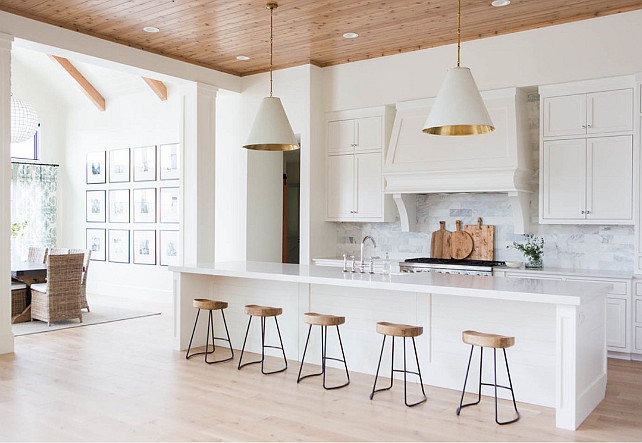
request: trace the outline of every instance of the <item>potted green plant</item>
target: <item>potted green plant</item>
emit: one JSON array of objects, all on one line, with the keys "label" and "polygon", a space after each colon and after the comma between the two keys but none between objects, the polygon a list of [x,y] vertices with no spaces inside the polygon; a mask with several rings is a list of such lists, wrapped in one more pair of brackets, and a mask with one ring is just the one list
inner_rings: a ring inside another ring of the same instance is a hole
[{"label": "potted green plant", "polygon": [[524,234],[525,242],[523,243],[513,242],[512,247],[522,252],[527,260],[526,265],[525,263],[526,268],[543,268],[543,252],[544,240],[542,237],[538,237],[532,234]]}]

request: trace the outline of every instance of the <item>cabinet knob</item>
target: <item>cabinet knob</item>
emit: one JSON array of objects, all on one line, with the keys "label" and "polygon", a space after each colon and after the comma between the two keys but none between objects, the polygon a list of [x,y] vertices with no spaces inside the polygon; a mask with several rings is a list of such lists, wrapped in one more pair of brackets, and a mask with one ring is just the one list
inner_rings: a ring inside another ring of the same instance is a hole
[{"label": "cabinet knob", "polygon": [[593,126],[590,124],[588,124],[587,127],[590,128]]},{"label": "cabinet knob", "polygon": [[587,212],[583,210],[582,209],[581,213],[584,214]]},{"label": "cabinet knob", "polygon": [[582,128],[585,129],[587,128],[587,125],[581,125]]},{"label": "cabinet knob", "polygon": [[590,214],[592,212],[590,211],[586,211],[586,214]]}]

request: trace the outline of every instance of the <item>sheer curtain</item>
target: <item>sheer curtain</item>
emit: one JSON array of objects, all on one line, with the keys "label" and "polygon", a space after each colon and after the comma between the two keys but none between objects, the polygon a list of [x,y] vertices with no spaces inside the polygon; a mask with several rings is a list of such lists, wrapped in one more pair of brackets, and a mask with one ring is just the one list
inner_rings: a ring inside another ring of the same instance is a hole
[{"label": "sheer curtain", "polygon": [[24,260],[27,256],[29,246],[51,247],[56,245],[57,183],[57,166],[32,164],[24,164],[12,163],[12,185],[11,189],[12,205],[12,211],[11,215],[12,223],[27,223],[17,236],[12,239],[12,260]]}]

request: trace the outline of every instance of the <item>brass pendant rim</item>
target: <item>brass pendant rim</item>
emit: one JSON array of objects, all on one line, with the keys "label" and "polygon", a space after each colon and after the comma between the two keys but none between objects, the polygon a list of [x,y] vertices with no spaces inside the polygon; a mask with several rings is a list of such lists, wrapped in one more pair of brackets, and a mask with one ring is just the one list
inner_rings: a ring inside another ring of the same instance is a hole
[{"label": "brass pendant rim", "polygon": [[266,4],[266,9],[268,9],[272,10],[277,8],[278,7],[278,3],[274,2],[269,2],[267,3]]},{"label": "brass pendant rim", "polygon": [[298,144],[250,144],[249,145],[245,145],[242,147],[249,150],[266,151],[291,151],[296,150],[301,148]]},{"label": "brass pendant rim", "polygon": [[435,135],[456,136],[462,136],[486,134],[495,130],[495,127],[491,125],[445,125],[427,128],[422,129],[424,133]]}]

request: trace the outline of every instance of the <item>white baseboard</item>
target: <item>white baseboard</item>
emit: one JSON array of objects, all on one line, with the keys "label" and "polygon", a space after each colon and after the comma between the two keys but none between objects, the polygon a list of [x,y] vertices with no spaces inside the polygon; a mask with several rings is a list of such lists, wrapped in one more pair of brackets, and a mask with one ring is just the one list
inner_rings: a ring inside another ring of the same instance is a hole
[{"label": "white baseboard", "polygon": [[583,392],[579,396],[576,403],[576,428],[580,426],[581,424],[605,397],[607,378],[607,374],[602,374],[600,377],[596,378],[592,384]]},{"label": "white baseboard", "polygon": [[620,352],[608,351],[607,356],[609,358],[624,360],[631,360],[632,358],[632,354],[627,352]]}]

